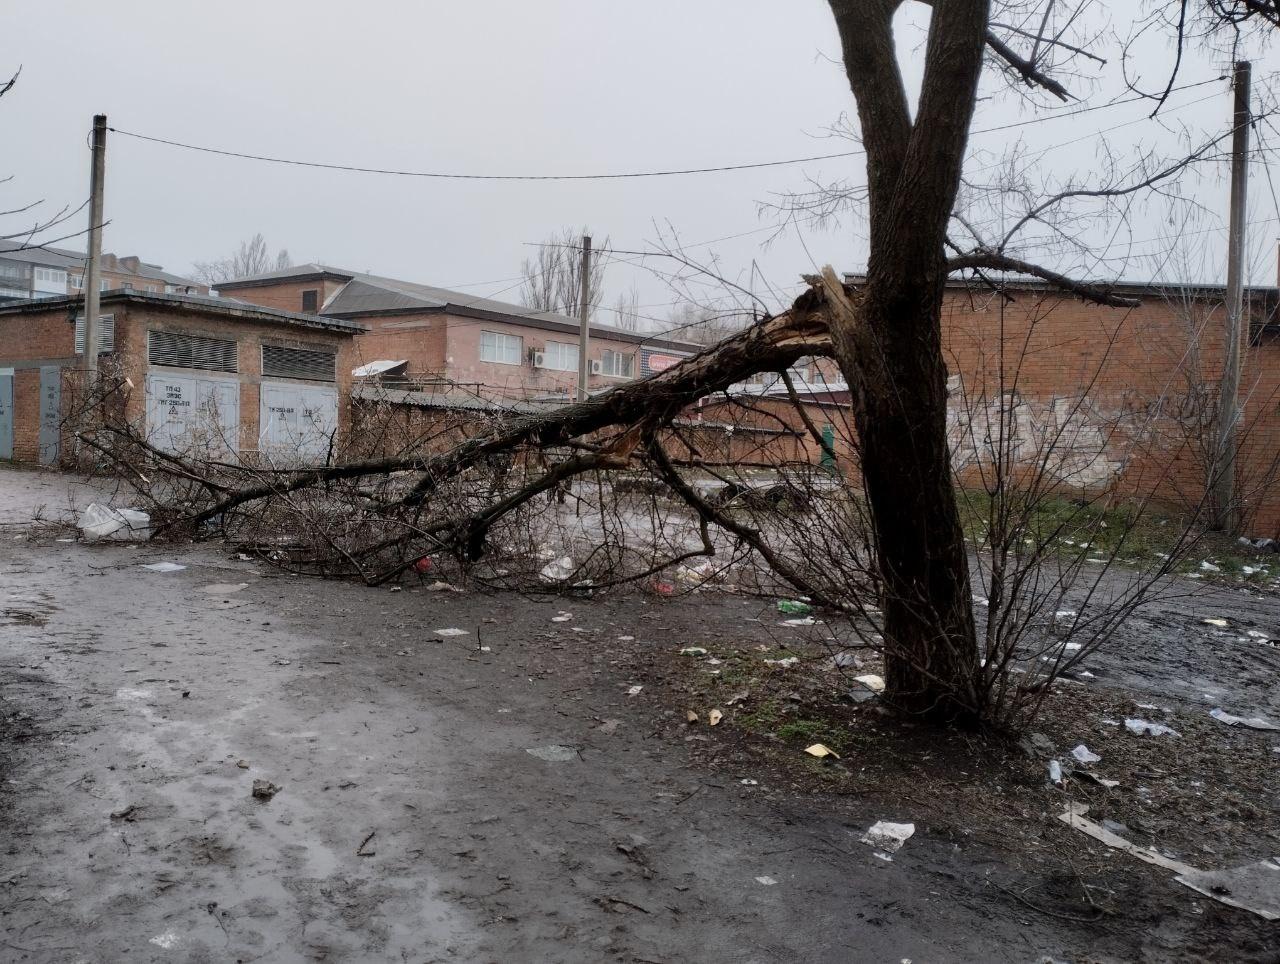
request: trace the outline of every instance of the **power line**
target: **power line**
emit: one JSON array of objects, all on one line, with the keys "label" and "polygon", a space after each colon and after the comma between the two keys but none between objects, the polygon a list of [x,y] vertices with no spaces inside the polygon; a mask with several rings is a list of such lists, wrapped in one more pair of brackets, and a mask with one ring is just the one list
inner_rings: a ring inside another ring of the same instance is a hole
[{"label": "power line", "polygon": [[[111,127],[110,132],[144,141],[196,152],[283,165],[349,172],[431,179],[489,181],[578,181],[631,179],[695,175],[773,168],[818,161],[865,156],[865,150],[858,150],[766,161],[709,166],[643,171],[582,174],[483,174],[421,171],[352,165],[289,158],[203,146]],[[999,132],[1129,104],[1148,98],[1136,96],[1097,105],[1001,125],[971,132],[975,135]],[[1180,91],[1218,82],[1223,78],[1219,77],[1174,88]]]}]

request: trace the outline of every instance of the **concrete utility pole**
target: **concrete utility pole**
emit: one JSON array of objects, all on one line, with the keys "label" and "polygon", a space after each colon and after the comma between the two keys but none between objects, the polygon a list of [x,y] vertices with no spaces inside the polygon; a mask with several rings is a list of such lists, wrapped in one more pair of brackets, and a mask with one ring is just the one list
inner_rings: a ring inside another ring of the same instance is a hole
[{"label": "concrete utility pole", "polygon": [[1234,108],[1226,304],[1226,330],[1224,368],[1220,388],[1216,460],[1214,468],[1212,509],[1214,528],[1231,532],[1238,525],[1238,515],[1235,505],[1235,476],[1238,441],[1240,367],[1241,363],[1241,330],[1245,321],[1243,290],[1244,249],[1247,211],[1247,157],[1249,148],[1251,63],[1242,60],[1235,65],[1234,84]]},{"label": "concrete utility pole", "polygon": [[100,261],[102,244],[101,235],[103,216],[107,122],[106,115],[96,115],[93,121],[87,265],[82,279],[84,298],[84,317],[83,366],[89,372],[88,379],[91,384],[97,373],[100,290]]},{"label": "concrete utility pole", "polygon": [[589,362],[588,358],[589,334],[590,261],[591,251],[591,236],[584,236],[582,250],[580,308],[580,326],[577,401],[585,401],[588,397]]}]

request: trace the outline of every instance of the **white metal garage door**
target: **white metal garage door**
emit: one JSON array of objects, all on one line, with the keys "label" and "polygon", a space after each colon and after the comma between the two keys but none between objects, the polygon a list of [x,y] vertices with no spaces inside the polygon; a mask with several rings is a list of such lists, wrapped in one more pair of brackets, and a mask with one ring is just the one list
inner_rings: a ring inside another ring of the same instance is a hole
[{"label": "white metal garage door", "polygon": [[239,379],[203,375],[151,373],[146,380],[147,433],[151,444],[164,451],[176,454],[224,456],[238,452],[239,411]]},{"label": "white metal garage door", "polygon": [[261,386],[259,450],[278,459],[312,462],[324,461],[328,457],[337,426],[337,392],[335,388],[264,382]]}]

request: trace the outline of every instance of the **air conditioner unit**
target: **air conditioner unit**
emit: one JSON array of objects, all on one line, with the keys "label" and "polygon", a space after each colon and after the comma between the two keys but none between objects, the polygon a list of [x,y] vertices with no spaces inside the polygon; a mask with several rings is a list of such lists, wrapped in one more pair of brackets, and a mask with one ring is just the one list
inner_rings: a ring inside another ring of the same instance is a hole
[{"label": "air conditioner unit", "polygon": [[601,375],[603,372],[603,365],[601,360],[590,360],[590,373],[593,375]]},{"label": "air conditioner unit", "polygon": [[533,368],[546,368],[546,353],[539,351],[531,351],[531,360]]}]

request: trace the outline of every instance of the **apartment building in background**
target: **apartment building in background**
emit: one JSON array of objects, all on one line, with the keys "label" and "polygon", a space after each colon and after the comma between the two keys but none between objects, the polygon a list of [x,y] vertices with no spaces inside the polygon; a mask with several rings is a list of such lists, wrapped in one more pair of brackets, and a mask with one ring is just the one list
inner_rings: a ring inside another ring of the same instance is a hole
[{"label": "apartment building in background", "polygon": [[[10,241],[0,241],[0,303],[34,299],[59,298],[82,293],[86,255],[82,252]],[[208,286],[163,270],[161,266],[142,261],[138,256],[120,256],[106,252],[101,259],[100,291],[121,290],[153,294],[208,295]]]}]

